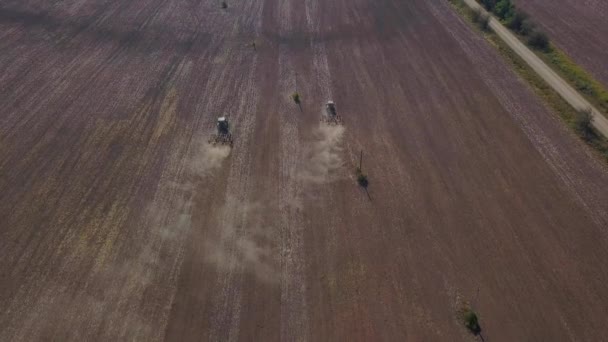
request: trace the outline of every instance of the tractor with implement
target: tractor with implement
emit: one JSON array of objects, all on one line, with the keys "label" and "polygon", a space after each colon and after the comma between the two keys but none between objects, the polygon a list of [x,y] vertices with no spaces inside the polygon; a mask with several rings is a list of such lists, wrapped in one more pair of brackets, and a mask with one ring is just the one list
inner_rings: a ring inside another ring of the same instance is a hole
[{"label": "tractor with implement", "polygon": [[230,125],[228,121],[227,117],[223,116],[218,118],[216,125],[217,130],[215,134],[212,134],[208,142],[213,145],[224,145],[233,146],[233,139],[232,135],[230,131]]},{"label": "tractor with implement", "polygon": [[337,114],[337,112],[335,104],[333,101],[328,101],[325,106],[325,113],[321,120],[323,122],[329,125],[340,125],[342,124],[342,120],[341,116]]}]

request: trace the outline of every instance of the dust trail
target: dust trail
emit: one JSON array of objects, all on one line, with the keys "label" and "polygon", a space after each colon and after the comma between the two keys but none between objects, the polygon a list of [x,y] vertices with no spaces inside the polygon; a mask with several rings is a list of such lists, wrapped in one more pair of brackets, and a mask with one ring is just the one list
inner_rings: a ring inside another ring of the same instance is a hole
[{"label": "dust trail", "polygon": [[[259,280],[269,283],[276,283],[279,279],[279,268],[278,261],[274,256],[273,247],[275,243],[271,238],[275,228],[264,224],[262,213],[265,207],[258,203],[243,203],[233,199],[229,199],[226,204],[218,215],[219,223],[221,227],[219,235],[216,239],[212,238],[205,242],[206,261],[225,271],[234,272],[241,272],[253,275]],[[228,216],[230,220],[220,220]]]},{"label": "dust trail", "polygon": [[[35,281],[44,285],[33,295],[27,292],[33,289],[25,287],[16,294],[14,302],[6,311],[19,318],[19,328],[4,329],[0,334],[0,340],[40,340],[44,335],[62,333],[62,339],[75,340],[132,340],[161,341],[176,291],[185,242],[191,229],[191,212],[194,190],[199,178],[217,169],[228,155],[225,151],[207,150],[195,151],[189,148],[190,140],[183,138],[170,141],[156,187],[151,194],[148,206],[140,211],[140,198],[130,195],[140,193],[140,184],[135,180],[125,192],[130,196],[117,197],[111,207],[94,221],[85,223],[81,229],[75,229],[60,247],[65,249],[57,275],[36,276]],[[159,109],[153,139],[158,139],[164,134],[174,132],[173,120],[179,99],[175,94],[173,87],[169,87]],[[177,65],[175,75],[166,80],[166,84],[176,84],[190,71],[189,64]],[[154,140],[143,151],[142,161],[155,161],[157,155],[165,152],[153,146]],[[135,172],[144,175],[149,165],[141,164],[136,170],[125,169],[118,172]],[[80,279],[67,282],[76,274],[83,274]],[[190,158],[199,161],[190,166]],[[94,210],[102,210],[97,207],[90,207]]]},{"label": "dust trail", "polygon": [[214,146],[205,142],[198,141],[195,150],[197,152],[193,158],[192,158],[190,167],[194,175],[204,176],[208,175],[221,167],[222,163],[230,154],[231,148],[225,145],[218,145]]},{"label": "dust trail", "polygon": [[[112,265],[99,273],[100,280],[108,282],[121,284],[120,288],[109,287],[106,295],[116,299],[119,307],[123,306],[128,313],[116,326],[120,336],[136,339],[144,338],[154,340],[162,340],[164,331],[155,329],[155,324],[166,320],[167,311],[163,310],[150,320],[143,320],[137,313],[125,308],[134,303],[147,303],[146,296],[168,296],[161,302],[166,308],[173,300],[179,275],[179,266],[183,257],[184,240],[190,235],[192,224],[192,212],[195,190],[205,179],[217,173],[230,153],[230,148],[226,146],[213,146],[204,141],[204,137],[197,137],[190,144],[187,158],[179,160],[176,155],[172,164],[178,169],[183,165],[182,171],[175,171],[179,176],[160,185],[154,200],[148,208],[147,219],[142,228],[141,247],[135,247],[135,257],[121,265]],[[122,304],[119,299],[130,295],[131,299]],[[172,289],[167,293],[163,292],[163,287]]]},{"label": "dust trail", "polygon": [[[228,155],[224,148],[217,149],[195,144],[189,157],[182,158],[178,152],[170,157],[169,167],[162,172],[161,181],[152,201],[145,211],[141,223],[132,226],[130,232],[138,242],[127,248],[123,255],[112,251],[121,250],[117,221],[110,218],[100,223],[103,231],[113,231],[104,241],[101,249],[82,288],[75,292],[68,283],[44,287],[36,298],[30,300],[30,306],[36,309],[26,315],[23,310],[28,306],[20,305],[14,312],[24,317],[20,323],[27,328],[22,331],[12,330],[1,334],[0,341],[5,333],[10,333],[12,341],[40,339],[40,334],[55,327],[73,327],[68,339],[81,340],[91,340],[95,331],[101,331],[100,340],[135,340],[158,341],[163,340],[164,328],[169,312],[176,290],[180,267],[183,256],[184,241],[190,235],[192,204],[195,189],[205,176],[218,169]],[[244,240],[242,248],[251,260],[251,244]],[[42,330],[34,329],[40,322],[45,322]],[[196,161],[191,168],[188,159]],[[104,322],[111,322],[110,326],[104,328]],[[117,226],[114,231],[106,225]],[[123,220],[128,216],[123,213]]]},{"label": "dust trail", "polygon": [[321,184],[330,182],[336,179],[335,172],[343,166],[341,141],[343,139],[345,128],[340,125],[333,126],[322,124],[314,131],[316,140],[312,145],[304,151],[304,157],[305,163],[299,172],[298,177],[302,182],[310,184]]},{"label": "dust trail", "polygon": [[[223,68],[213,68],[210,78],[214,80],[213,87],[215,94],[208,109],[215,112],[219,110],[231,112],[232,121],[239,125],[233,132],[237,138],[231,156],[231,166],[225,170],[227,174],[225,195],[226,199],[232,198],[245,199],[249,198],[254,184],[250,176],[252,157],[249,146],[252,142],[257,120],[256,115],[261,92],[258,54],[251,55],[229,51]],[[244,283],[244,277],[237,267],[230,267],[222,272],[218,272],[217,278],[212,280],[214,287],[218,289],[211,301],[209,319],[211,326],[208,332],[208,340],[223,340],[232,341],[238,339],[240,327],[243,288],[249,285]],[[259,37],[262,27],[262,15],[266,2],[254,1],[247,1],[238,5],[247,15],[247,27],[243,27],[244,22],[240,21],[235,22],[234,33],[253,28],[254,35]],[[225,222],[225,226],[229,227],[236,226],[229,222],[236,222],[232,214],[239,211],[235,209],[224,209],[220,216],[220,222]],[[233,66],[246,64],[248,67],[244,69]],[[239,202],[232,204],[227,201],[225,207],[232,205],[237,206]],[[225,248],[220,250],[230,254],[232,250]],[[235,93],[240,94],[236,99],[230,95]],[[236,228],[237,234],[242,232]],[[226,239],[230,238],[229,234]]]}]

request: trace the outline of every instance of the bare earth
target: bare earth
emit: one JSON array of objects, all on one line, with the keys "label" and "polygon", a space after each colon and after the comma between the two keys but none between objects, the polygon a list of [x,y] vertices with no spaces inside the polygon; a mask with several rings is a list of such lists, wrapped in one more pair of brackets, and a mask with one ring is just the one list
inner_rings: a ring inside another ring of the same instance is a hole
[{"label": "bare earth", "polygon": [[[496,52],[462,22],[444,1],[337,0],[235,1],[222,11],[216,1],[18,0],[0,2],[0,303],[0,341],[47,340],[289,340],[474,340],[458,320],[457,311],[468,301],[480,314],[484,338],[498,341],[602,340],[608,320],[608,270],[602,265],[607,260],[608,172],[505,66]],[[217,116],[228,113],[236,139],[233,149],[210,148],[206,142]],[[344,120],[344,128],[327,128],[318,124],[324,102],[332,98]],[[370,178],[369,194],[355,184],[354,171],[360,149],[364,151],[363,168]],[[301,110],[288,98],[296,87],[303,99]],[[255,39],[257,51],[248,45]]]},{"label": "bare earth", "polygon": [[531,15],[535,22],[541,26],[549,35],[551,39],[573,59],[587,70],[599,81],[608,87],[608,38],[608,2],[604,0],[515,0],[515,3]]}]

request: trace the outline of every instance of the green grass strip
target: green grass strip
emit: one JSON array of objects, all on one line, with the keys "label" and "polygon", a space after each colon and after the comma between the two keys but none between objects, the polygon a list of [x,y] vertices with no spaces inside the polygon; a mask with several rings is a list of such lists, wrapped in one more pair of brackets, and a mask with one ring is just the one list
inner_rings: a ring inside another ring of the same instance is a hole
[{"label": "green grass strip", "polygon": [[[473,18],[474,12],[461,0],[449,0],[453,7],[470,25],[475,30],[483,36],[490,44],[496,48],[504,59],[523,80],[527,82],[535,93],[572,129],[574,133],[596,152],[604,161],[608,162],[608,140],[599,134],[585,135],[578,129],[577,120],[579,113],[554,90],[522,59],[499,37],[490,29],[486,30],[481,28],[479,23],[475,24]],[[561,52],[555,49],[546,52],[547,56],[551,55],[560,60],[561,65],[569,64],[568,70],[579,72],[586,73]],[[603,96],[608,96],[604,91]]]}]

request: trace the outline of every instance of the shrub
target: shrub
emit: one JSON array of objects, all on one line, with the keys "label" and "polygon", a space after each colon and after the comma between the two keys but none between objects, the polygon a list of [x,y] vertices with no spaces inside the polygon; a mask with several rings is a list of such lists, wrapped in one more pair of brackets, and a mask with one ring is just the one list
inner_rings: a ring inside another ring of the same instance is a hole
[{"label": "shrub", "polygon": [[489,30],[489,22],[490,18],[488,14],[484,14],[479,10],[473,10],[471,14],[471,18],[474,23],[481,29],[485,31]]},{"label": "shrub", "polygon": [[463,316],[465,326],[473,333],[478,335],[481,331],[477,314],[471,309],[465,309]]},{"label": "shrub", "polygon": [[357,181],[359,185],[365,188],[367,187],[369,183],[368,180],[367,175],[363,173],[361,169],[357,167],[356,174],[357,172]]},{"label": "shrub", "polygon": [[595,91],[589,81],[584,79],[579,78],[575,80],[575,85],[577,89],[583,93],[588,95],[591,96],[596,96]]},{"label": "shrub", "polygon": [[480,2],[485,9],[489,11],[493,11],[496,4],[496,0],[480,0]]},{"label": "shrub", "polygon": [[500,19],[504,20],[513,16],[514,12],[514,7],[510,0],[499,0],[494,7],[493,11]]},{"label": "shrub", "polygon": [[588,110],[583,110],[578,112],[575,118],[574,122],[575,128],[579,135],[586,141],[590,141],[595,137],[595,133],[592,126],[592,118],[591,109],[586,109]]},{"label": "shrub", "polygon": [[487,14],[483,13],[482,14],[480,10],[473,10],[471,13],[471,20],[481,29],[485,31],[487,31],[490,26],[490,16]]},{"label": "shrub", "polygon": [[487,14],[481,14],[478,22],[477,23],[478,27],[483,30],[486,31],[490,30],[489,29],[490,16]]},{"label": "shrub", "polygon": [[529,16],[524,12],[518,9],[516,9],[513,16],[511,16],[506,24],[508,28],[518,33],[521,33],[524,22],[528,19]]},{"label": "shrub", "polygon": [[479,10],[472,10],[471,15],[471,19],[474,23],[478,23],[481,17],[481,11]]},{"label": "shrub", "polygon": [[530,34],[536,30],[536,25],[528,18],[526,19],[524,19],[521,25],[519,32],[522,35],[526,36]]},{"label": "shrub", "polygon": [[292,98],[293,100],[296,104],[300,104],[301,101],[299,93],[295,92],[292,94]]},{"label": "shrub", "polygon": [[535,48],[542,50],[548,50],[549,46],[549,39],[547,35],[543,32],[539,30],[534,30],[529,34],[528,43],[529,45]]},{"label": "shrub", "polygon": [[222,9],[226,9],[228,6],[226,2],[227,1],[222,1],[221,3],[221,7]]}]

